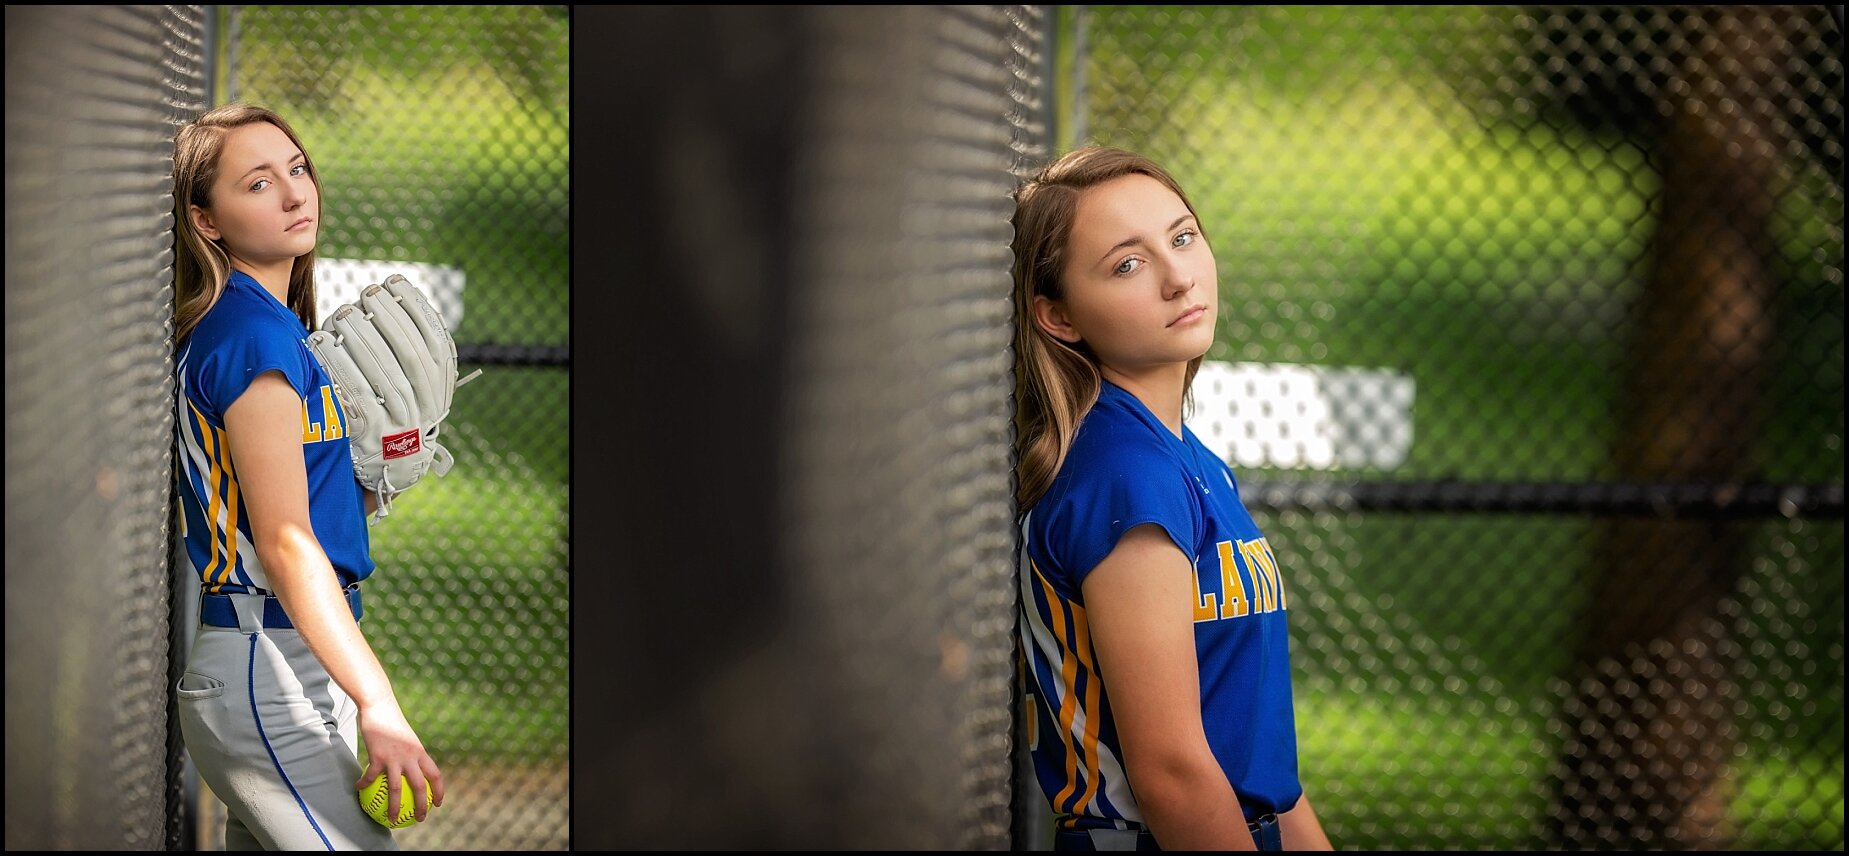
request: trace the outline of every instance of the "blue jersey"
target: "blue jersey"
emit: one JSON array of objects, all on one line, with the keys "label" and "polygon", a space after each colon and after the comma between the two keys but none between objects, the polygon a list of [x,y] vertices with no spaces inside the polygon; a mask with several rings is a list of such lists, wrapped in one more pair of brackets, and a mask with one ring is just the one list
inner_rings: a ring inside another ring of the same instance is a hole
[{"label": "blue jersey", "polygon": [[1275,556],[1241,501],[1232,472],[1185,427],[1179,439],[1132,394],[1106,380],[1050,488],[1023,519],[1021,644],[1029,697],[1029,738],[1038,778],[1065,828],[1126,827],[1144,822],[1123,768],[1122,751],[1105,684],[1100,681],[1081,584],[1128,530],[1143,523],[1159,525],[1194,563],[1193,623],[1205,736],[1249,819],[1292,808],[1300,796],[1284,588]]},{"label": "blue jersey", "polygon": [[309,332],[300,319],[250,276],[234,271],[223,294],[184,341],[179,354],[176,426],[185,545],[207,593],[268,593],[273,590],[255,550],[234,463],[227,452],[224,413],[258,375],[278,370],[302,398],[302,445],[307,478],[311,527],[344,587],[368,577],[373,569],[360,487],[355,475],[345,421],[329,378],[305,342]]}]

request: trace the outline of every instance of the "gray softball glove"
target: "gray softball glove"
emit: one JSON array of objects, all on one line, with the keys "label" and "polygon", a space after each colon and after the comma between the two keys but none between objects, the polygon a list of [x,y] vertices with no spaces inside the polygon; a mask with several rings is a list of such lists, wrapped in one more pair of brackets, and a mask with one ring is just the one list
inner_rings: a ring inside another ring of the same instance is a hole
[{"label": "gray softball glove", "polygon": [[356,301],[339,306],[307,340],[332,382],[346,418],[356,476],[361,484],[380,498],[375,520],[389,514],[393,500],[433,470],[440,477],[452,468],[454,459],[439,441],[440,424],[449,412],[455,388],[480,373],[458,380],[456,347],[446,325],[424,294],[404,277],[394,274],[381,283],[366,287]]}]

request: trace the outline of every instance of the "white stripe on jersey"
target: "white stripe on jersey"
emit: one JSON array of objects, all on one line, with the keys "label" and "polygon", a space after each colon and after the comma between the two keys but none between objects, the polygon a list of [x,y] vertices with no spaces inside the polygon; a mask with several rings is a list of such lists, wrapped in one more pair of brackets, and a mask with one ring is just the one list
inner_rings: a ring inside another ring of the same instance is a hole
[{"label": "white stripe on jersey", "polygon": [[[1066,700],[1066,688],[1057,679],[1053,687],[1041,686],[1035,658],[1047,664],[1049,674],[1062,675],[1064,662],[1061,649],[1053,630],[1042,619],[1036,606],[1038,600],[1034,589],[1036,573],[1028,548],[1028,520],[1032,517],[1030,512],[1023,519],[1021,526],[1021,547],[1018,572],[1020,581],[1021,609],[1029,633],[1023,636],[1023,645],[1031,635],[1034,651],[1030,652],[1028,675],[1052,710],[1061,710]],[[1130,790],[1121,763],[1110,746],[1103,741],[1101,727],[1096,745],[1102,787],[1096,790],[1092,799],[1080,808],[1080,812],[1103,818],[1100,797],[1107,799],[1125,820],[1143,823],[1140,811]],[[1075,766],[1081,779],[1086,771],[1084,737],[1088,713],[1083,703],[1075,699],[1075,714],[1070,733],[1062,739],[1080,756]],[[1058,611],[1049,604],[1049,613],[1057,615]],[[1099,678],[1094,670],[1089,679],[1095,681]],[[1056,713],[1052,718],[1057,728],[1059,718]]]}]

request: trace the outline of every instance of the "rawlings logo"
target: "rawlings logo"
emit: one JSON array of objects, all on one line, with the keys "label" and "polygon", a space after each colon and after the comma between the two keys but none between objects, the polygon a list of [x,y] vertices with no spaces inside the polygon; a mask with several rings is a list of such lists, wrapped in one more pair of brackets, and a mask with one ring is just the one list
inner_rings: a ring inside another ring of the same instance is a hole
[{"label": "rawlings logo", "polygon": [[418,453],[421,449],[420,434],[418,430],[414,429],[400,434],[382,437],[383,457],[388,460]]}]

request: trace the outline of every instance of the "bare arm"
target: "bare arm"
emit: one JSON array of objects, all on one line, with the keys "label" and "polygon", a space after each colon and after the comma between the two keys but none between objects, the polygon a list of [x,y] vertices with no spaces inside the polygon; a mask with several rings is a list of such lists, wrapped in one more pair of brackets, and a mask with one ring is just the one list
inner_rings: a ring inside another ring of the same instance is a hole
[{"label": "bare arm", "polygon": [[411,783],[419,820],[426,814],[421,782],[427,780],[433,802],[442,804],[442,775],[405,719],[386,674],[352,616],[330,562],[313,533],[300,431],[301,399],[278,371],[262,373],[225,412],[228,445],[248,515],[256,551],[280,603],[311,651],[335,681],[356,702],[370,763],[356,789],[383,772],[390,784],[389,812],[398,811],[398,777],[403,774]]},{"label": "bare arm", "polygon": [[1240,803],[1207,743],[1202,720],[1192,612],[1194,569],[1191,562],[1161,528],[1148,524],[1131,529],[1082,583],[1101,675],[1109,692],[1124,755],[1126,774],[1151,832],[1164,850],[1255,850]]},{"label": "bare arm", "polygon": [[1279,816],[1279,828],[1282,847],[1286,850],[1334,850],[1332,845],[1323,830],[1306,794],[1297,803],[1291,810]]}]

